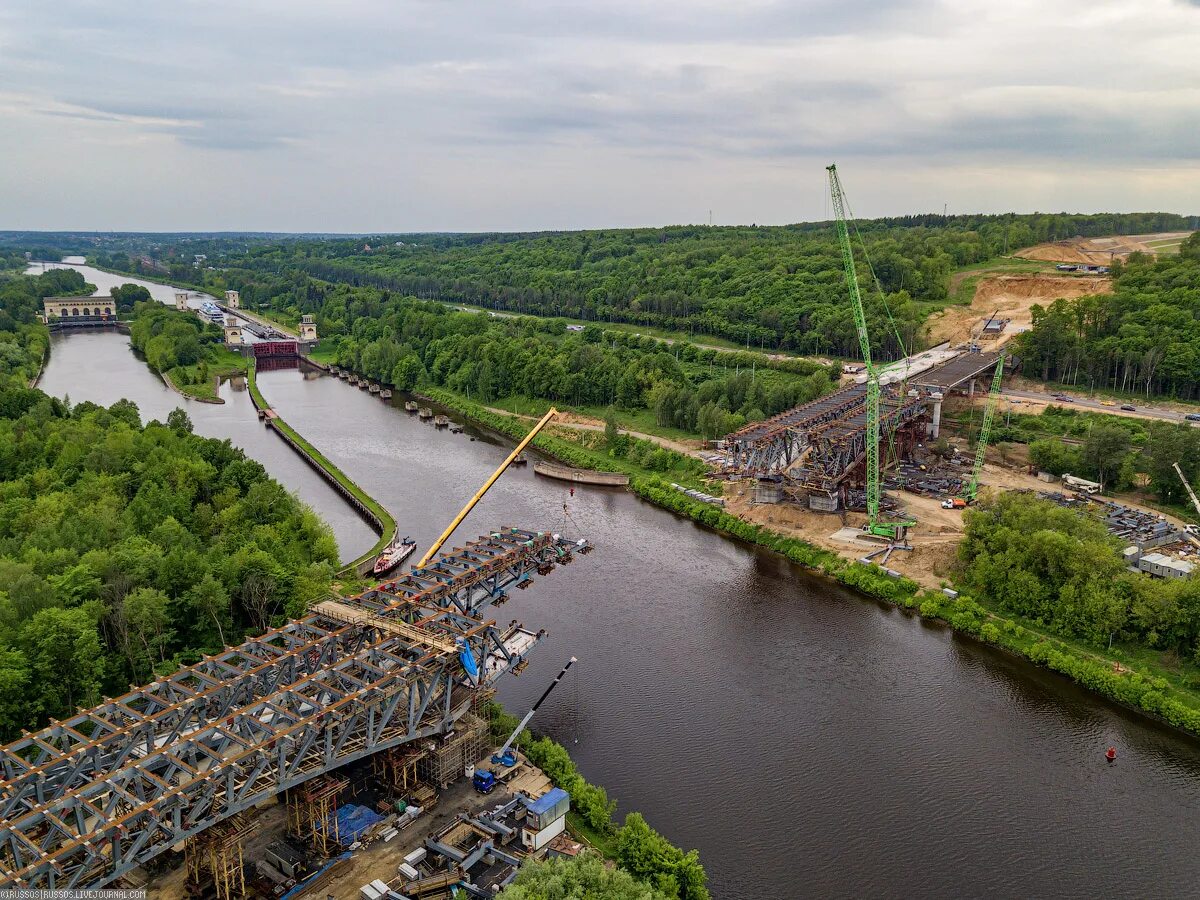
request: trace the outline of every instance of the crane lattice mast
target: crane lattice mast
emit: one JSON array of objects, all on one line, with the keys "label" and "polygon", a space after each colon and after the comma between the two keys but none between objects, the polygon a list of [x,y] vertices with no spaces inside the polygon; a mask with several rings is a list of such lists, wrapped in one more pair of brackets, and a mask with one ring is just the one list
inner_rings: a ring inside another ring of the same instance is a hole
[{"label": "crane lattice mast", "polygon": [[848,228],[842,187],[835,164],[828,167],[831,196],[842,254],[847,287],[850,295],[860,347],[867,375],[866,392],[867,425],[866,448],[867,482],[867,506],[869,525],[874,527],[878,521],[880,502],[879,453],[879,438],[880,434],[879,411],[880,388],[879,375],[872,361],[864,308],[858,282]]},{"label": "crane lattice mast", "polygon": [[998,397],[1002,379],[1004,366],[1004,356],[1002,352],[997,360],[996,367],[985,408],[972,474],[965,493],[965,499],[969,502],[973,502],[976,498],[979,480],[989,439],[994,412]]},{"label": "crane lattice mast", "polygon": [[881,426],[880,417],[881,388],[879,372],[872,361],[865,313],[856,273],[846,214],[844,195],[835,164],[827,167],[848,291],[850,295],[860,347],[867,373],[866,392],[867,430],[866,438],[867,498],[868,523],[864,528],[868,533],[894,540],[903,540],[908,528],[916,523],[911,521],[888,523],[880,523],[881,489],[879,448]]}]

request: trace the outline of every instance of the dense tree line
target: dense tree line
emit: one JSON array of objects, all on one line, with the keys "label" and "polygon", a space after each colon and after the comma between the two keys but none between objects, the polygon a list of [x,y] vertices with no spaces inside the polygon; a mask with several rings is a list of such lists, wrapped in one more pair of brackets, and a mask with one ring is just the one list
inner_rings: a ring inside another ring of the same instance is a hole
[{"label": "dense tree line", "polygon": [[591,407],[612,405],[629,410],[652,409],[660,423],[713,437],[825,394],[832,386],[828,368],[798,361],[789,363],[789,371],[728,369],[729,362],[720,354],[684,342],[669,348],[657,340],[587,328],[580,332],[567,332],[561,321],[530,317],[496,318],[450,310],[442,304],[379,295],[374,291],[340,286],[326,295],[317,326],[333,330],[337,364],[408,391],[422,384],[442,386],[484,402],[517,395]]},{"label": "dense tree line", "polygon": [[1005,610],[1028,618],[1059,633],[1103,646],[1112,637],[1174,652],[1200,661],[1200,580],[1195,578],[1160,580],[1127,569],[1120,552],[1122,547],[1097,518],[1058,506],[1027,494],[1003,493],[994,499],[987,499],[966,514],[966,535],[959,549],[964,587],[977,597],[995,602]]},{"label": "dense tree line", "polygon": [[[541,315],[652,325],[806,354],[858,355],[858,348],[845,295],[841,259],[831,222],[775,227],[677,227],[525,234],[403,235],[373,238],[244,242],[241,248],[223,248],[219,267],[197,270],[184,260],[171,261],[184,279],[243,290],[252,303],[290,292],[298,312],[313,312],[320,301],[296,281],[298,272],[333,281]],[[894,356],[915,342],[930,304],[946,300],[951,271],[1034,243],[1068,237],[1187,227],[1183,217],[1155,213],[1121,215],[913,216],[858,222],[863,241],[859,262],[864,285],[870,285],[872,269],[887,300],[887,309],[872,290],[867,290],[869,324],[881,357]],[[146,262],[135,253],[106,257],[112,266],[131,272]],[[156,265],[177,248],[158,249]]]},{"label": "dense tree line", "polygon": [[150,367],[163,374],[170,374],[177,384],[207,383],[210,377],[209,366],[214,362],[217,348],[223,346],[223,333],[220,327],[202,320],[193,313],[180,311],[152,300],[143,300],[135,304],[130,326],[131,342],[134,348],[142,353]]},{"label": "dense tree line", "polygon": [[1151,395],[1163,394],[1186,399],[1200,398],[1200,231],[1183,242],[1178,255],[1153,258],[1134,253],[1126,264],[1115,266],[1114,292],[1056,301],[1047,308],[1034,307],[1033,328],[1018,338],[1017,346],[1028,372],[1071,385],[1105,387]]},{"label": "dense tree line", "polygon": [[11,738],[21,729],[61,716],[185,663],[302,610],[307,601],[328,591],[337,546],[327,526],[231,443],[194,436],[186,413],[176,409],[165,423],[140,424],[137,407],[125,399],[106,409],[85,402],[72,408],[11,378],[0,383],[0,737]]},{"label": "dense tree line", "polygon": [[36,373],[49,346],[49,332],[38,318],[44,297],[86,295],[95,291],[95,286],[87,283],[78,271],[70,269],[51,269],[38,276],[18,275],[0,280],[0,376],[11,375],[31,379]]}]

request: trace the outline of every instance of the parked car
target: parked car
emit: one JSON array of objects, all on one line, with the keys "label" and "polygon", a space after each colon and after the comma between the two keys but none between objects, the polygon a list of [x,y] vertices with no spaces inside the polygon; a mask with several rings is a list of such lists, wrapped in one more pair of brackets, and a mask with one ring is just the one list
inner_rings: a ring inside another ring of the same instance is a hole
[{"label": "parked car", "polygon": [[1136,407],[1132,405],[1126,404],[1120,406],[1120,410],[1127,411],[1136,411]]},{"label": "parked car", "polygon": [[1188,421],[1200,421],[1200,414],[1194,413],[1188,414],[1184,418]]},{"label": "parked car", "polygon": [[1055,394],[1052,398],[1061,402],[1074,402],[1073,398],[1069,396],[1061,394]]}]

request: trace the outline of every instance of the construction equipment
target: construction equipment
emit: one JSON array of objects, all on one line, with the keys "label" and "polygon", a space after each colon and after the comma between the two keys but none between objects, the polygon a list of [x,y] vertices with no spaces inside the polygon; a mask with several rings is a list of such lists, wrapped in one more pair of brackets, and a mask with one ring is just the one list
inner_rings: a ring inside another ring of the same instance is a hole
[{"label": "construction equipment", "polygon": [[558,415],[558,411],[552,407],[513,450],[509,455],[454,519],[417,565],[415,569],[421,569],[430,561],[453,532],[490,488],[533,439],[554,416]]},{"label": "construction equipment", "polygon": [[986,404],[976,451],[976,455],[970,478],[966,485],[963,498],[967,504],[974,503],[977,496],[979,480],[989,440],[993,417],[1001,385],[1004,366],[1004,356],[1002,352],[997,360],[995,371]]},{"label": "construction equipment", "polygon": [[867,373],[866,390],[867,431],[866,439],[867,497],[868,523],[862,529],[870,534],[902,542],[908,528],[916,524],[912,521],[896,522],[879,522],[881,491],[879,453],[880,425],[880,376],[872,360],[864,309],[857,278],[845,210],[844,194],[835,165],[828,165],[827,170],[848,290],[851,298],[860,347]]},{"label": "construction equipment", "polygon": [[1192,503],[1198,514],[1200,514],[1200,501],[1194,491],[1181,469],[1177,461],[1172,465],[1183,484],[1188,495]]},{"label": "construction equipment", "polygon": [[[517,726],[500,749],[490,757],[493,763],[509,769],[516,764],[517,758],[512,746],[542,704],[563,678],[571,666],[578,660],[572,656]],[[495,774],[487,770],[478,770],[473,777],[473,786],[481,793],[488,793],[495,787]]]}]

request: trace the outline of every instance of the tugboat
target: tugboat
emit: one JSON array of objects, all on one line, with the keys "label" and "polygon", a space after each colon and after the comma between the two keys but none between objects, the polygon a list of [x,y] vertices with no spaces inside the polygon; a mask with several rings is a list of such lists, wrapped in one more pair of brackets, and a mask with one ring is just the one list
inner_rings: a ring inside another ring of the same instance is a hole
[{"label": "tugboat", "polygon": [[401,540],[397,535],[381,552],[374,563],[373,572],[374,576],[383,576],[395,569],[415,551],[416,543],[406,536]]}]

